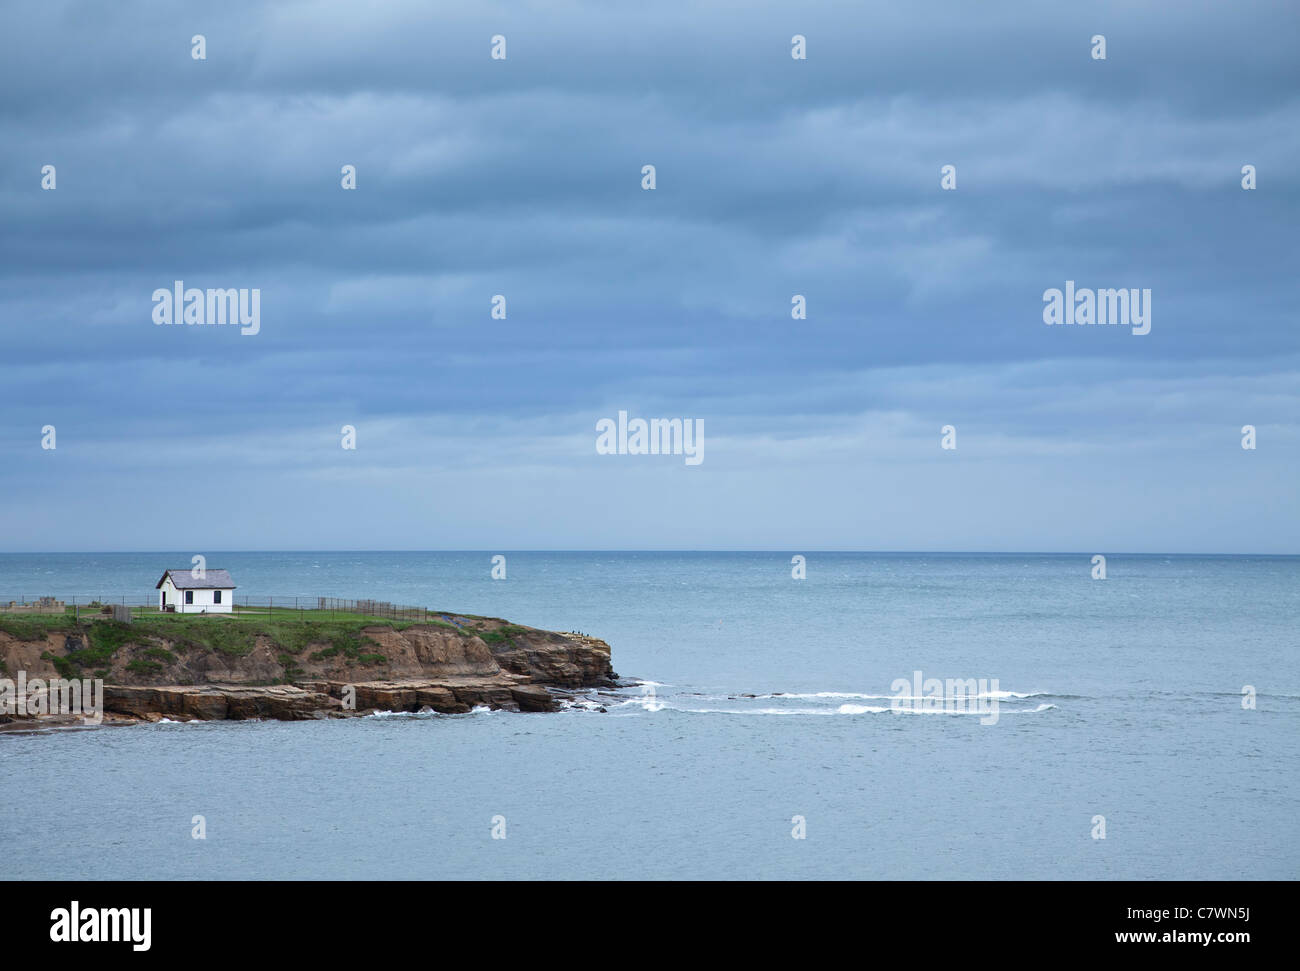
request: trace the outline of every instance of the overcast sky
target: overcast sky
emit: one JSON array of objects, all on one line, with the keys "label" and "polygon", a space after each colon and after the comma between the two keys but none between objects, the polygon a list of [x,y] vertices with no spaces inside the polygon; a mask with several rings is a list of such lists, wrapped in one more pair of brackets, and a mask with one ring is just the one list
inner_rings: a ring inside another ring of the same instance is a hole
[{"label": "overcast sky", "polygon": [[[1300,552],[1300,303],[1300,14],[1296,3],[535,3],[74,3],[6,3],[0,55],[0,550],[591,548]],[[174,284],[261,289],[261,332],[153,324],[151,294]],[[1045,326],[1043,290],[1076,285],[1151,289],[1151,329]],[[596,421],[618,414],[703,420],[704,458],[596,454]],[[807,320],[791,319],[791,295],[807,297]],[[940,167],[956,166],[957,189],[940,189]],[[807,36],[807,60],[791,58],[792,35]],[[342,165],[356,165],[357,189],[340,187]],[[507,319],[491,319],[492,295],[507,297]],[[956,450],[941,449],[941,426],[956,426]],[[1244,164],[1256,165],[1258,188],[1242,190]],[[506,36],[506,59],[489,57],[494,34]],[[1106,60],[1092,58],[1092,35],[1106,35]],[[57,188],[41,189],[43,165],[56,166]],[[1257,427],[1257,449],[1240,447],[1245,424]],[[642,190],[644,164],[656,165],[657,188]],[[340,447],[346,424],[357,428],[355,451]],[[192,59],[193,35],[205,36],[206,60]],[[41,448],[45,425],[56,426],[56,449]]]}]

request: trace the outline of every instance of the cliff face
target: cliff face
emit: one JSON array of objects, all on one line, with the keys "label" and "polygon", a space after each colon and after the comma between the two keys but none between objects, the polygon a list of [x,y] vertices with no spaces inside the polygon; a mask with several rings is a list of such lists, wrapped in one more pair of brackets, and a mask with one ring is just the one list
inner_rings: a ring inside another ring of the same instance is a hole
[{"label": "cliff face", "polygon": [[[200,637],[168,636],[164,625],[119,625],[104,621],[49,632],[38,639],[22,639],[0,629],[0,676],[14,678],[22,670],[28,678],[103,678],[105,720],[213,719],[342,717],[377,710],[464,713],[479,705],[517,711],[551,711],[559,705],[549,689],[577,689],[615,685],[609,644],[584,635],[549,632],[484,618],[454,618],[448,623],[408,625],[401,629],[380,624],[325,632],[330,639],[309,640],[315,629],[284,627],[275,633],[251,632],[234,648],[221,625],[240,622],[212,616],[201,620]],[[21,716],[0,714],[14,728]]]}]

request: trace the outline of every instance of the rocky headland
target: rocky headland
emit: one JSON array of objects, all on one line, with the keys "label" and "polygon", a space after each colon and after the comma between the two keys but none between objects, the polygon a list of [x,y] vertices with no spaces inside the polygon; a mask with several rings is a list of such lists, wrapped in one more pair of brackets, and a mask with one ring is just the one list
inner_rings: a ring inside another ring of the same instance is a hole
[{"label": "rocky headland", "polygon": [[[103,724],[172,720],[271,719],[296,720],[363,715],[377,711],[465,713],[479,707],[526,712],[557,711],[566,692],[617,686],[608,643],[590,636],[524,627],[494,618],[432,613],[424,622],[389,622],[382,619],[239,615],[156,615],[124,623],[105,618],[0,618],[0,677],[14,681],[20,671],[26,684],[52,679],[102,679]],[[81,724],[80,716],[52,713],[53,704],[33,704],[29,695],[21,713],[13,703],[0,713],[0,730]]]}]

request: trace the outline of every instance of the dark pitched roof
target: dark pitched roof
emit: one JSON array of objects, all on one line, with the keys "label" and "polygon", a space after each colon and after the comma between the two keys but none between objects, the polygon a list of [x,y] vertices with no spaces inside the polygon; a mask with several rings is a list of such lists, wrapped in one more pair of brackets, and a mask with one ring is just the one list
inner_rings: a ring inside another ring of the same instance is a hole
[{"label": "dark pitched roof", "polygon": [[192,589],[234,589],[236,585],[227,570],[221,569],[207,569],[205,579],[200,580],[193,579],[191,568],[184,568],[173,570],[167,570],[157,583],[155,589],[159,589],[170,574],[173,585],[179,590]]}]

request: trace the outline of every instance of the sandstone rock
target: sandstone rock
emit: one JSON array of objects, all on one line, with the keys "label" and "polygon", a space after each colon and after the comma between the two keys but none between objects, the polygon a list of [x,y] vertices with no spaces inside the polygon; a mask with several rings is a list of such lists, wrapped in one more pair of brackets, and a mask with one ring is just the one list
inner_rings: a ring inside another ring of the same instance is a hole
[{"label": "sandstone rock", "polygon": [[[595,638],[516,626],[495,619],[455,617],[443,622],[412,626],[400,631],[381,626],[362,629],[362,651],[348,653],[328,644],[310,645],[293,655],[262,633],[249,653],[236,655],[144,635],[142,643],[123,645],[106,664],[104,707],[109,721],[207,720],[260,718],[288,720],[348,716],[375,710],[465,713],[478,706],[526,712],[554,711],[560,706],[548,688],[576,689],[617,686],[608,644]],[[86,648],[81,636],[57,632],[40,641],[24,642],[0,631],[0,660],[9,671],[26,670],[29,677],[58,677],[52,658],[73,655]],[[355,689],[355,709],[344,709],[342,700],[348,687]],[[164,647],[175,659],[158,654],[156,647]],[[154,662],[130,669],[133,660]]]}]

